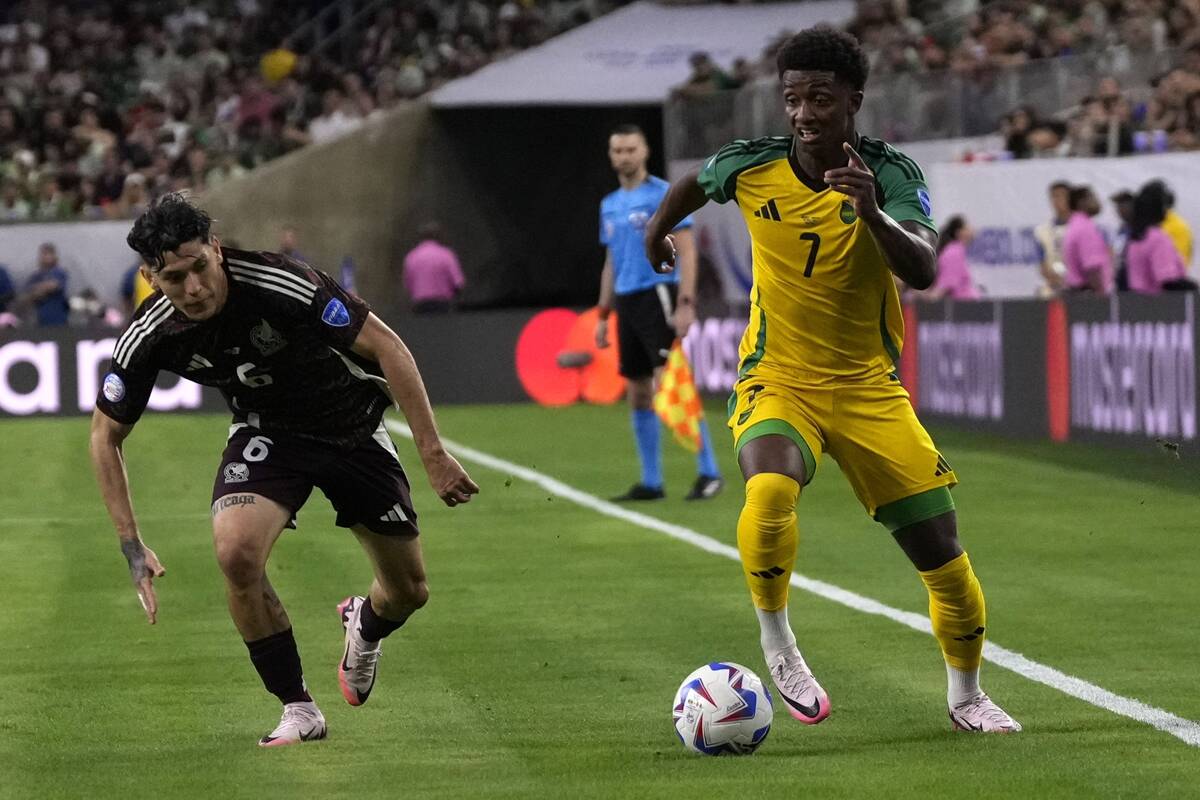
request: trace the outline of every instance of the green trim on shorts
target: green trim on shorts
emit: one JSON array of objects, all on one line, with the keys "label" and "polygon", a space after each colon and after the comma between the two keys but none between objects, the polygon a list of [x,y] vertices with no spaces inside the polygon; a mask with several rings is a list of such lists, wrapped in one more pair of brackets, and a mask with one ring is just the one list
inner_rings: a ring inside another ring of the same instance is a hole
[{"label": "green trim on shorts", "polygon": [[768,435],[783,435],[795,443],[801,452],[805,468],[805,486],[813,479],[816,468],[816,460],[809,446],[800,433],[789,423],[780,419],[765,419],[754,424],[741,433],[737,441],[735,455],[739,455],[742,448],[752,440]]},{"label": "green trim on shorts", "polygon": [[944,486],[928,490],[890,503],[877,509],[874,518],[893,532],[917,523],[928,520],[954,510],[955,506],[949,488]]}]

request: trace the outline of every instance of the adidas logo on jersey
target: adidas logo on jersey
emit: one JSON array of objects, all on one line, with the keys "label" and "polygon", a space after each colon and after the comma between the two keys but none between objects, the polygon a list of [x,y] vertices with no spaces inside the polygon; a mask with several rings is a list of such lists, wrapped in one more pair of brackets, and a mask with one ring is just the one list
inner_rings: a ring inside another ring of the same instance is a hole
[{"label": "adidas logo on jersey", "polygon": [[393,522],[406,522],[408,519],[401,505],[397,503],[386,513],[380,517],[380,521]]},{"label": "adidas logo on jersey", "polygon": [[213,364],[204,357],[198,354],[193,354],[187,367],[187,371],[190,371],[207,368],[212,368]]},{"label": "adidas logo on jersey", "polygon": [[758,210],[754,212],[754,216],[766,220],[781,221],[781,217],[774,198],[772,198]]}]

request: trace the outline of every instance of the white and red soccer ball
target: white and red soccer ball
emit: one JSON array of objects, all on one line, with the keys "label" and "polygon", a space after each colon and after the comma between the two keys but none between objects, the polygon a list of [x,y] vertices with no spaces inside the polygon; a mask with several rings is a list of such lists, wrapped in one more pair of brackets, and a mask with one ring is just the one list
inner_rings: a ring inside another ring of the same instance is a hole
[{"label": "white and red soccer ball", "polygon": [[675,697],[673,716],[676,732],[685,747],[695,752],[707,755],[737,754],[742,755],[754,752],[769,733],[773,716],[772,700],[769,692],[759,677],[742,665],[731,662],[713,662],[696,670],[685,678]]}]

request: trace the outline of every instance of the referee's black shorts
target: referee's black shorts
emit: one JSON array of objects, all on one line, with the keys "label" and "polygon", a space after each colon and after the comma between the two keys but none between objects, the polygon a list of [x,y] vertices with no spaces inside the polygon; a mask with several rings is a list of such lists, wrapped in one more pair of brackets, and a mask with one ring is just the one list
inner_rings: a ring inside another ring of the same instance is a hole
[{"label": "referee's black shorts", "polygon": [[676,336],[671,321],[675,308],[677,292],[677,283],[661,283],[645,290],[616,296],[614,304],[618,319],[619,371],[627,380],[651,377],[656,369],[665,363]]}]

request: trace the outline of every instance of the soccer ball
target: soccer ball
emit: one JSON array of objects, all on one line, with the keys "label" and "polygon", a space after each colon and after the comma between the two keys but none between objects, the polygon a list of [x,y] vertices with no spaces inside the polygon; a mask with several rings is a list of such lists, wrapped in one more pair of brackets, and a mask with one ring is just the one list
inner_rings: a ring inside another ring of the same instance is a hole
[{"label": "soccer ball", "polygon": [[707,755],[736,754],[740,755],[753,753],[768,735],[773,717],[772,697],[760,678],[744,666],[731,662],[714,662],[701,667],[685,678],[676,695],[673,707],[673,716],[676,732],[685,747],[695,752]]}]

